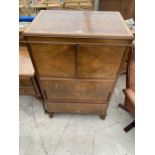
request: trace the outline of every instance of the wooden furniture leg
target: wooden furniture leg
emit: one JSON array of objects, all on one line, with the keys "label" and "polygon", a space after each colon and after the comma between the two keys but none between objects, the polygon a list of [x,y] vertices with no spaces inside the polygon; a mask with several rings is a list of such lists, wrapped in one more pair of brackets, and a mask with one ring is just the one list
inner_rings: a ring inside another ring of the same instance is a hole
[{"label": "wooden furniture leg", "polygon": [[125,107],[123,104],[119,103],[118,107],[119,107],[124,110],[128,112],[129,112]]},{"label": "wooden furniture leg", "polygon": [[133,128],[134,126],[135,128],[135,121],[134,119],[131,123],[124,128],[124,131],[127,132]]},{"label": "wooden furniture leg", "polygon": [[54,114],[55,113],[52,112],[48,113],[50,118],[53,118]]},{"label": "wooden furniture leg", "polygon": [[105,120],[106,114],[100,114],[100,118],[103,120]]},{"label": "wooden furniture leg", "polygon": [[[124,128],[124,131],[127,132],[133,128],[134,126],[135,128],[135,121],[134,119],[131,123]],[[119,107],[124,110],[128,112],[129,112],[125,107],[123,104],[119,103],[118,107]]]}]

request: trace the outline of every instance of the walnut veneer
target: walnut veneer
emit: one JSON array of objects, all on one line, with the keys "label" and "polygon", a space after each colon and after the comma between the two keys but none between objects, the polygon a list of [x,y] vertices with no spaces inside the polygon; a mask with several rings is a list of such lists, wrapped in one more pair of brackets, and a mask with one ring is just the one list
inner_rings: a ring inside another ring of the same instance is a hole
[{"label": "walnut veneer", "polygon": [[86,11],[65,11],[47,10],[45,11],[41,11],[29,27],[24,31],[24,36],[34,67],[44,101],[45,108],[49,113],[60,112],[92,113],[101,115],[104,119],[108,105],[122,66],[127,56],[129,47],[130,47],[133,39],[133,35],[125,24],[119,12],[108,12]]},{"label": "walnut veneer", "polygon": [[131,18],[135,19],[135,0],[100,0],[99,3],[99,10],[106,11],[119,11],[124,18],[124,19],[128,19]]}]

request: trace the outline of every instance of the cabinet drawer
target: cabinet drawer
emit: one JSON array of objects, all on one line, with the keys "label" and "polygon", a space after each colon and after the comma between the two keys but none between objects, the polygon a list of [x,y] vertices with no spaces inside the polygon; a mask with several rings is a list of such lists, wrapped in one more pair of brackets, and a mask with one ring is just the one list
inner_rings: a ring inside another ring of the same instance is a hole
[{"label": "cabinet drawer", "polygon": [[32,82],[31,78],[21,78],[19,79],[20,85],[21,86],[32,86]]},{"label": "cabinet drawer", "polygon": [[109,93],[113,84],[113,81],[94,81],[76,80],[42,80],[41,83],[45,93],[47,100],[77,100],[81,101],[85,100],[90,101],[99,101],[107,100]]},{"label": "cabinet drawer", "polygon": [[20,87],[19,90],[19,94],[22,95],[36,95],[36,93],[33,87]]},{"label": "cabinet drawer", "polygon": [[47,106],[49,112],[67,112],[82,113],[88,113],[101,114],[99,113],[103,114],[107,114],[106,113],[107,104],[98,104],[82,103],[64,103],[58,102],[60,103],[50,102],[46,102],[46,106]]}]

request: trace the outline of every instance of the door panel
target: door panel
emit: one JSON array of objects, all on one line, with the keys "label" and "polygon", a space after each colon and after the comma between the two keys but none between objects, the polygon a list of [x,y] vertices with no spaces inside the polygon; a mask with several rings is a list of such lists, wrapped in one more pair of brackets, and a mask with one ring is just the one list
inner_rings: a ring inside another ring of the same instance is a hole
[{"label": "door panel", "polygon": [[115,79],[117,73],[122,60],[123,55],[124,53],[125,47],[119,47],[97,46],[85,47],[87,46],[83,46],[79,48],[78,59],[79,64],[78,69],[78,77],[83,78],[98,78],[111,79]]},{"label": "door panel", "polygon": [[32,52],[33,58],[35,59],[35,63],[38,69],[38,70],[40,77],[75,77],[76,74],[74,73],[76,72],[75,67],[75,54],[76,50],[75,46],[67,45],[58,45],[40,44],[30,44]]}]

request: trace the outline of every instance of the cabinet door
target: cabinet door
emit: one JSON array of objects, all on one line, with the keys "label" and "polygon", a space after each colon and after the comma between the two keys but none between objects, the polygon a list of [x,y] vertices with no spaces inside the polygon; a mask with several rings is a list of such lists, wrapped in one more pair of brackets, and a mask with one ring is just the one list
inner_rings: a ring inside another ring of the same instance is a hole
[{"label": "cabinet door", "polygon": [[123,56],[125,48],[126,47],[114,47],[102,46],[104,47],[98,46],[82,46],[79,48],[78,59],[78,77],[83,78],[96,78],[111,79],[115,79],[117,73],[121,63]]},{"label": "cabinet door", "polygon": [[75,77],[75,63],[75,54],[76,50],[75,46],[67,45],[58,45],[40,44],[30,44],[31,49],[33,58],[34,58],[34,62],[36,66],[39,73],[40,77]]}]

